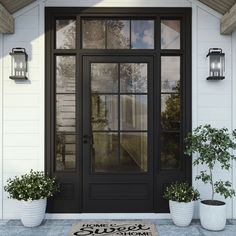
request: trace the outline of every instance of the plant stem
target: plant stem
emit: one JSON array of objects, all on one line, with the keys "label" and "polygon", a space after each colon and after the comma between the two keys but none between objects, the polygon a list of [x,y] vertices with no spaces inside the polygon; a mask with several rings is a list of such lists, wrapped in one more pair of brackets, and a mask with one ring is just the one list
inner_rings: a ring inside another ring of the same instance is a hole
[{"label": "plant stem", "polygon": [[210,169],[210,182],[212,190],[212,198],[210,199],[214,200],[214,188],[213,179],[212,168],[208,168]]}]

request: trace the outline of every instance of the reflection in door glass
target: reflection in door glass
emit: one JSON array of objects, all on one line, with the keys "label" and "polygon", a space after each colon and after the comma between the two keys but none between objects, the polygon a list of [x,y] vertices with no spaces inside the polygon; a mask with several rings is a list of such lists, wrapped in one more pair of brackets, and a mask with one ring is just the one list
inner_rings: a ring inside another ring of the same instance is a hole
[{"label": "reflection in door glass", "polygon": [[162,56],[161,59],[161,92],[166,92],[170,93],[175,92],[180,93],[180,57],[178,56]]},{"label": "reflection in door glass", "polygon": [[180,129],[180,95],[178,94],[162,94],[161,97],[161,121],[162,129],[165,130],[175,130],[175,131]]},{"label": "reflection in door glass", "polygon": [[107,49],[129,49],[130,45],[130,24],[128,20],[108,20],[107,23]]},{"label": "reflection in door glass", "polygon": [[56,104],[56,122],[57,132],[75,132],[75,95],[73,94],[61,94],[56,96],[57,103]]},{"label": "reflection in door glass", "polygon": [[120,98],[120,113],[121,115],[120,120],[120,124],[121,130],[147,130],[147,95],[121,95]]},{"label": "reflection in door glass", "polygon": [[[97,172],[144,172],[148,171],[147,162],[148,157],[147,152],[148,107],[147,82],[147,63],[91,63],[91,119],[92,137],[90,149],[91,157],[92,171]],[[120,70],[118,73],[118,67]]]},{"label": "reflection in door glass", "polygon": [[95,93],[107,92],[108,93],[114,92],[118,92],[118,64],[116,63],[91,63],[91,91]]},{"label": "reflection in door glass", "polygon": [[145,132],[139,133],[141,132],[124,132],[126,133],[121,133],[120,150],[121,154],[120,159],[121,164],[124,170],[132,171],[137,172],[146,172],[147,170],[147,133]]},{"label": "reflection in door glass", "polygon": [[93,96],[92,94],[92,99],[91,116],[92,114],[91,121],[93,130],[101,130],[99,131],[106,130],[117,130],[118,128],[118,96],[116,95],[102,95],[94,94]]},{"label": "reflection in door glass", "polygon": [[152,20],[132,20],[131,23],[131,30],[132,28],[131,37],[131,48],[134,49],[154,49],[154,21]]},{"label": "reflection in door glass", "polygon": [[75,93],[75,72],[76,68],[75,63],[75,56],[56,56],[56,92],[59,93]]},{"label": "reflection in door glass", "polygon": [[117,171],[119,167],[118,148],[118,133],[110,133],[94,132],[93,135],[92,140],[91,155],[92,167],[93,171],[98,172],[117,172]]},{"label": "reflection in door glass", "polygon": [[147,91],[147,64],[145,63],[121,63],[120,66],[120,91],[126,93],[124,92],[133,93],[146,93]]},{"label": "reflection in door glass", "polygon": [[83,20],[82,23],[82,47],[86,49],[86,48],[93,49],[104,49],[105,47],[105,20]]},{"label": "reflection in door glass", "polygon": [[163,132],[161,136],[161,169],[176,169],[180,168],[181,164],[180,161],[180,137],[179,133],[165,133]]},{"label": "reflection in door glass", "polygon": [[180,21],[178,20],[162,20],[161,23],[161,49],[180,49]]},{"label": "reflection in door glass", "polygon": [[64,19],[62,20],[56,20],[56,48],[59,49],[73,49],[75,48],[76,36],[76,21],[72,19]]},{"label": "reflection in door glass", "polygon": [[67,134],[61,132],[56,134],[56,171],[68,170],[72,170],[75,169],[76,159],[76,137],[75,135]]}]

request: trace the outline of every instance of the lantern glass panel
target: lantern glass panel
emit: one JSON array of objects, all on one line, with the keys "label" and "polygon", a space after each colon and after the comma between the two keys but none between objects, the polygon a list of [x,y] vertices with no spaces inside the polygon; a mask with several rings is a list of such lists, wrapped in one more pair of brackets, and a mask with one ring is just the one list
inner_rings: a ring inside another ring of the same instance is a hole
[{"label": "lantern glass panel", "polygon": [[15,53],[12,57],[12,75],[22,77],[26,76],[26,58],[24,53]]},{"label": "lantern glass panel", "polygon": [[211,54],[209,57],[210,68],[210,72],[209,76],[217,77],[222,76],[224,76],[224,54]]}]

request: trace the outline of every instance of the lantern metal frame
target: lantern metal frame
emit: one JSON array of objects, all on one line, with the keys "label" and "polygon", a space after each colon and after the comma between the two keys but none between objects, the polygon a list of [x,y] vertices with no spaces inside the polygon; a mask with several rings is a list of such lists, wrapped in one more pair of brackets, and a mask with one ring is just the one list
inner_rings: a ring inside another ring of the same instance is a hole
[{"label": "lantern metal frame", "polygon": [[[13,51],[8,54],[12,57],[11,66],[11,71],[12,75],[8,77],[11,79],[16,80],[26,80],[28,79],[26,75],[28,71],[28,54],[26,53],[26,49],[24,48],[17,47],[12,49],[12,50]],[[24,75],[19,75],[13,74],[13,73],[15,66],[13,62],[14,62],[14,56],[19,55],[19,54],[24,55],[24,65],[25,65],[23,70],[22,70],[24,73]]]},{"label": "lantern metal frame", "polygon": [[[225,79],[225,74],[224,76],[225,70],[225,53],[223,53],[221,48],[210,48],[208,53],[206,57],[208,58],[209,56],[209,77],[208,75],[207,80],[221,80]],[[218,56],[224,59],[218,63],[223,63],[219,66],[222,66],[218,69],[223,71],[219,71],[223,73],[222,74],[221,76],[219,72],[219,75],[211,75],[212,70],[211,65],[211,61],[210,57],[213,56]]]}]

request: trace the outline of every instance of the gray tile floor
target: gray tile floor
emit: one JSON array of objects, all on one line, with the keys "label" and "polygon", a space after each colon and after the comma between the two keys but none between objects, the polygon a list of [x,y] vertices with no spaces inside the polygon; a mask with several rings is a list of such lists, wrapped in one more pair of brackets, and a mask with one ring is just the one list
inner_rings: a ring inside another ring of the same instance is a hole
[{"label": "gray tile floor", "polygon": [[[24,228],[19,220],[14,220],[6,221],[2,220],[4,221],[0,221],[0,236],[67,236],[70,230],[72,224],[78,222],[78,220],[45,220],[41,226],[33,228]],[[198,220],[194,220],[189,227],[177,227],[172,224],[171,220],[144,220],[146,221],[155,223],[157,227],[158,232],[158,236],[212,236],[236,236],[236,220],[228,220],[227,225],[224,231],[216,232],[212,232],[202,229]]]}]

